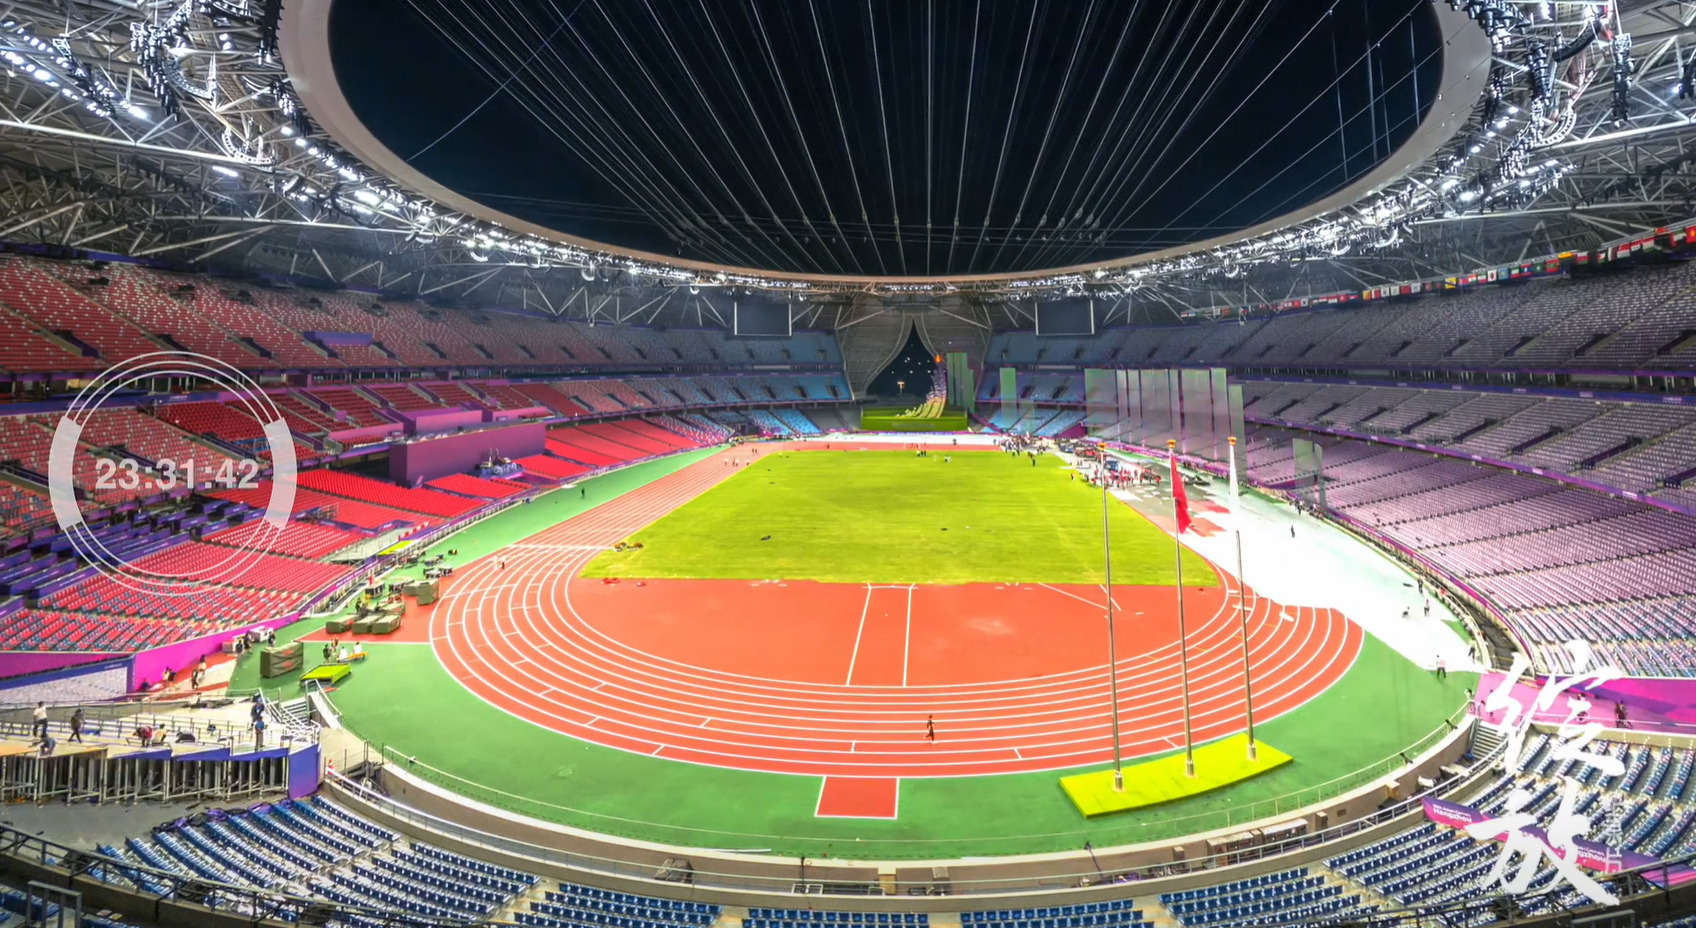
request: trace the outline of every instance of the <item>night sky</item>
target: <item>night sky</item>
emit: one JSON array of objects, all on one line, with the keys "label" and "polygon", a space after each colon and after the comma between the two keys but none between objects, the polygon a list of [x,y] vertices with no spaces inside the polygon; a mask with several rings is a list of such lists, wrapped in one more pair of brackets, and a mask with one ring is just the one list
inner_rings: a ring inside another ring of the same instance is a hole
[{"label": "night sky", "polygon": [[574,234],[661,253],[780,270],[881,275],[1029,270],[1107,258],[1230,232],[1319,198],[1366,172],[1407,136],[1436,91],[1442,42],[1430,0],[1219,0],[1203,4],[1142,0],[482,0],[343,0],[332,7],[332,45],[338,76],[357,113],[388,146],[432,178],[500,210]]},{"label": "night sky", "polygon": [[[921,342],[916,327],[910,330],[908,339],[893,361],[869,384],[867,392],[875,396],[892,396],[898,393],[918,399],[924,399],[929,393],[937,363],[934,356]],[[898,382],[905,384],[898,387]]]}]

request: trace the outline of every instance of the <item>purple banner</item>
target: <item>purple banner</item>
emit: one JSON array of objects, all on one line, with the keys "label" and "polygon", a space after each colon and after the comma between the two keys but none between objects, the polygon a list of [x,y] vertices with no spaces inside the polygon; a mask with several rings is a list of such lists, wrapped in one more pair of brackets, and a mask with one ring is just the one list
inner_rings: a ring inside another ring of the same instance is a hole
[{"label": "purple banner", "polygon": [[404,422],[406,435],[419,435],[436,432],[444,432],[482,425],[488,414],[486,410],[476,409],[455,408],[412,411],[395,409],[391,411]]},{"label": "purple banner", "polygon": [[311,331],[301,333],[309,340],[315,341],[328,346],[347,346],[370,345],[374,339],[370,333],[330,332]]},{"label": "purple banner", "polygon": [[1424,813],[1429,820],[1443,826],[1460,829],[1484,819],[1483,814],[1472,807],[1428,797],[1422,799]]},{"label": "purple banner", "polygon": [[[1626,678],[1572,690],[1593,704],[1584,721],[1598,723],[1611,728],[1623,728],[1635,731],[1687,735],[1696,734],[1696,679],[1654,678]],[[1501,724],[1505,711],[1482,712],[1483,699],[1503,683],[1506,674],[1491,671],[1481,677],[1474,712],[1487,722]],[[1529,708],[1534,705],[1545,678],[1538,678],[1535,684],[1522,681],[1516,683],[1511,697],[1522,706]],[[1529,721],[1547,724],[1566,723],[1567,702],[1562,698]],[[1622,704],[1624,723],[1620,722]]]},{"label": "purple banner", "polygon": [[217,653],[224,642],[261,627],[280,628],[292,623],[298,618],[293,614],[239,628],[220,631],[210,635],[159,647],[137,653],[131,667],[130,690],[137,690],[142,683],[157,682],[165,669],[180,670],[191,667],[203,656]]},{"label": "purple banner", "polygon": [[316,743],[291,754],[288,761],[288,794],[290,799],[301,799],[317,791],[321,779],[320,746]]},{"label": "purple banner", "polygon": [[106,653],[66,652],[0,652],[0,679],[36,674],[87,663],[109,661],[122,656]]}]

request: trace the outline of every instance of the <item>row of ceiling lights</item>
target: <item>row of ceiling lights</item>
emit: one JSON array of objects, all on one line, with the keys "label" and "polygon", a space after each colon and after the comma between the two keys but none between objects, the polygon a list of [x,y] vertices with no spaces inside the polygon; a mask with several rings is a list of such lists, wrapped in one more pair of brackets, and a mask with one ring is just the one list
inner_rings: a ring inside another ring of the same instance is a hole
[{"label": "row of ceiling lights", "polygon": [[[1309,223],[1221,248],[1128,267],[1098,269],[1088,274],[1041,275],[1004,282],[1012,290],[1078,292],[1085,286],[1131,290],[1168,275],[1237,277],[1249,266],[1323,259],[1359,249],[1395,247],[1408,221],[1438,211],[1448,214],[1509,202],[1521,204],[1553,188],[1571,166],[1552,159],[1531,167],[1527,163],[1531,142],[1550,144],[1546,133],[1532,140],[1525,135],[1555,102],[1543,69],[1575,52],[1564,49],[1551,56],[1543,43],[1521,37],[1530,59],[1534,120],[1522,119],[1519,105],[1501,105],[1509,90],[1499,76],[1493,77],[1482,101],[1482,125],[1442,167],[1436,186],[1419,178],[1404,181],[1398,190]],[[792,292],[834,287],[755,274],[701,273],[664,264],[640,262],[561,243],[510,233],[495,225],[452,215],[432,203],[365,175],[354,160],[324,140],[308,139],[310,128],[285,80],[254,95],[271,97],[288,118],[274,128],[331,175],[315,184],[301,171],[293,180],[273,182],[273,189],[301,203],[319,202],[336,211],[367,217],[381,216],[412,226],[415,240],[429,244],[444,236],[462,246],[475,261],[582,267],[587,279],[620,270],[636,280],[691,286],[737,286]],[[0,23],[29,50],[3,53],[12,69],[72,98],[83,100],[91,113],[115,119],[119,109],[135,119],[150,119],[148,108],[118,96],[104,76],[83,67],[64,39],[46,42],[12,19]],[[245,0],[238,7],[201,0],[187,0],[159,24],[133,24],[131,43],[167,116],[178,107],[176,91],[184,89],[216,106],[216,85],[187,86],[176,60],[190,50],[187,27],[191,12],[253,16]],[[1488,32],[1495,50],[1505,54],[1524,15],[1506,0],[1448,0],[1453,8],[1467,12]],[[276,175],[279,161],[265,154],[262,142],[244,143],[226,129],[225,153],[256,170]],[[1632,75],[1629,36],[1620,35],[1611,46],[1617,110],[1620,84]],[[877,287],[896,294],[947,293],[959,289],[954,283],[893,283]],[[1592,38],[1607,4],[1587,5],[1585,34]],[[220,52],[241,54],[235,32],[221,31],[215,37]],[[1488,168],[1473,173],[1469,165],[1488,149],[1500,151]],[[213,170],[231,178],[243,174],[235,168],[218,164]],[[257,58],[268,63],[271,54],[261,49]],[[48,63],[74,82],[68,86]]]}]

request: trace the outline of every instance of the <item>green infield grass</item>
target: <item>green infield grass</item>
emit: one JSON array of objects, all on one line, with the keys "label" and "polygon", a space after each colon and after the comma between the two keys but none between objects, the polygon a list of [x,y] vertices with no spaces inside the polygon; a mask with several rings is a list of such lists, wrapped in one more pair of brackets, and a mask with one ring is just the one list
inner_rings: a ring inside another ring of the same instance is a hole
[{"label": "green infield grass", "polygon": [[[810,451],[766,456],[631,537],[642,549],[601,554],[584,571],[588,577],[723,579],[775,579],[885,583],[1103,583],[1102,498],[1054,456],[1039,456],[1033,468],[1028,457],[983,450],[918,457],[914,452]],[[1173,540],[1128,506],[1109,500],[1115,585],[1171,585],[1175,574]],[[1204,560],[1185,548],[1185,584],[1210,587],[1218,581]]]}]

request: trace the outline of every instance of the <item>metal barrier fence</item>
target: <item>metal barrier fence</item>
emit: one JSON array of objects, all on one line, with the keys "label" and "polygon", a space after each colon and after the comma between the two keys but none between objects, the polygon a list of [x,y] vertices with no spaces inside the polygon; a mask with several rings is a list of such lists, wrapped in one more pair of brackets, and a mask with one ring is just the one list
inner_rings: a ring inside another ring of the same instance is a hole
[{"label": "metal barrier fence", "polygon": [[[756,832],[730,832],[635,819],[546,801],[498,789],[433,766],[425,758],[385,745],[375,745],[379,760],[395,764],[409,774],[485,805],[549,822],[558,822],[615,837],[654,841],[688,847],[705,847],[749,853],[767,851],[766,842],[791,840],[787,836]],[[1325,782],[1274,797],[1208,812],[1161,818],[1163,829],[1176,837],[1227,828],[1296,812],[1348,793],[1411,766],[1407,758],[1419,759],[1466,725],[1469,707],[1459,707],[1443,722],[1402,751]],[[967,852],[949,856],[974,856],[966,838],[893,838],[863,837],[856,841],[857,856],[880,857],[894,860],[938,857],[928,849],[936,846],[967,847]],[[1067,839],[1075,849],[1100,836],[1098,832],[1081,831],[1004,835],[981,839],[999,844]],[[340,771],[368,760],[369,751],[358,750],[328,757]],[[321,692],[318,698],[336,712],[329,693]]]},{"label": "metal barrier fence", "polygon": [[[400,911],[356,907],[247,886],[230,885],[140,865],[0,826],[0,867],[15,884],[29,886],[30,896],[62,903],[73,894],[109,890],[98,895],[102,906],[144,923],[159,916],[157,900],[169,900],[187,909],[239,914],[247,918],[303,924],[360,924],[377,928],[462,928],[475,923],[421,917]],[[1444,904],[1354,914],[1348,923],[1383,928],[1407,925],[1479,925],[1511,918],[1518,923],[1572,924],[1584,912],[1609,913],[1599,907],[1570,904],[1571,894],[1557,889],[1515,897],[1491,896]],[[552,861],[581,866],[586,860],[480,833],[413,811],[338,775],[336,785],[368,802],[382,804],[384,813],[404,819],[417,828],[510,855],[545,855]],[[1696,858],[1690,857],[1608,877],[1606,881],[1627,906],[1665,911],[1671,906],[1671,895],[1646,880]],[[1261,848],[1258,858],[1272,857],[1411,816],[1424,796],[1418,796],[1345,826]],[[654,883],[656,896],[678,891],[676,884]],[[1264,925],[1308,925],[1313,921],[1279,921],[1270,915]],[[641,878],[652,876],[651,865],[645,872],[621,874]],[[1481,759],[1474,769],[1485,769],[1492,758]],[[1153,872],[1132,875],[1153,878]]]},{"label": "metal barrier fence", "polygon": [[[463,928],[475,922],[435,919],[398,911],[351,906],[256,887],[232,885],[158,869],[66,845],[0,825],[0,863],[11,875],[26,874],[42,883],[62,888],[75,888],[81,879],[130,893],[135,905],[125,908],[121,899],[108,900],[113,909],[146,925],[158,917],[151,900],[164,899],[203,907],[208,911],[234,912],[251,918],[321,925],[333,920],[343,923],[402,928]],[[37,868],[52,868],[45,874]]]},{"label": "metal barrier fence", "polygon": [[[70,736],[70,716],[75,709],[83,709],[85,730],[99,729],[101,741],[130,740],[131,733],[144,726],[173,738],[185,732],[201,743],[252,743],[252,725],[246,718],[235,723],[228,720],[181,714],[162,714],[161,710],[197,708],[197,699],[184,699],[170,702],[123,700],[77,706],[54,706],[49,710],[48,729],[62,745]],[[319,736],[319,726],[310,720],[291,717],[280,710],[279,691],[265,692],[267,743],[273,746],[316,742]],[[35,731],[32,707],[0,707],[0,737],[33,738]],[[249,700],[256,691],[244,691],[208,701],[221,703],[224,698],[237,703]]]},{"label": "metal barrier fence", "polygon": [[[396,801],[344,773],[357,768],[361,758],[350,755],[348,766],[338,765],[325,780],[369,808],[417,832],[493,852],[566,869],[653,882],[658,895],[664,895],[667,883],[656,881],[653,860],[595,855],[549,847],[468,826]],[[1487,756],[1474,761],[1467,776],[1439,784],[1409,798],[1337,826],[1218,855],[1185,860],[1177,872],[1172,863],[1100,871],[1088,856],[1079,855],[1078,870],[1058,873],[1045,870],[1041,880],[1060,886],[1081,888],[1084,879],[1094,884],[1105,879],[1137,881],[1273,857],[1323,844],[1422,812],[1422,799],[1442,795],[1473,779],[1500,755],[1500,745]],[[795,881],[793,874],[772,877],[701,869],[697,864],[690,873],[693,886],[768,893],[789,893]],[[980,894],[1031,892],[1032,876],[1022,875],[967,881],[954,878],[950,886],[955,893]],[[693,846],[714,853],[759,853],[757,848],[704,847],[698,840]],[[402,756],[390,762],[410,775],[416,768]]]}]

